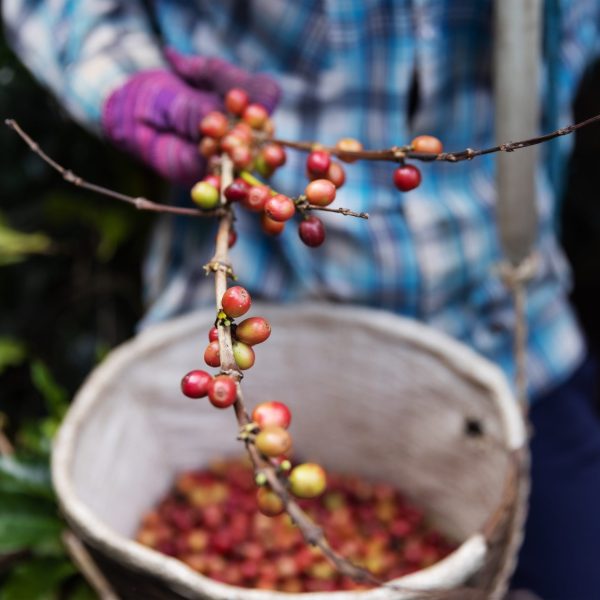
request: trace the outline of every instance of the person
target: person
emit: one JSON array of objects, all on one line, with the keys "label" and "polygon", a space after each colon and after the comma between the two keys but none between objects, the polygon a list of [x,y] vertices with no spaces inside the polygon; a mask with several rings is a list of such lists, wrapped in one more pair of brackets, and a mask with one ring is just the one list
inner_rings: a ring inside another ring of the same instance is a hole
[{"label": "person", "polygon": [[[492,0],[412,0],[326,1],[240,0],[143,3],[137,0],[4,0],[2,8],[8,39],[30,69],[57,95],[72,116],[173,181],[188,184],[201,177],[203,165],[196,152],[199,118],[219,105],[229,87],[241,87],[272,110],[279,138],[333,144],[342,137],[358,138],[367,148],[383,148],[405,143],[421,132],[441,138],[447,150],[493,146],[492,40]],[[419,319],[469,344],[501,366],[510,379],[514,373],[512,341],[513,311],[510,297],[494,268],[502,259],[495,222],[494,156],[486,156],[462,164],[423,164],[423,184],[405,195],[393,188],[390,164],[362,161],[352,165],[338,202],[354,210],[370,212],[369,222],[326,214],[327,242],[317,250],[304,247],[291,227],[275,239],[263,235],[255,216],[241,213],[237,223],[238,241],[230,254],[241,281],[254,297],[283,302],[317,298],[379,307]],[[532,589],[546,599],[593,600],[600,592],[600,519],[600,424],[590,404],[595,372],[567,298],[568,270],[553,232],[556,180],[569,148],[556,143],[538,168],[539,262],[537,274],[528,286],[528,373],[531,402],[533,477],[530,516],[514,584]],[[143,326],[212,302],[213,293],[202,269],[214,242],[213,225],[171,216],[160,219],[145,271],[149,308]],[[594,57],[600,6],[597,0],[557,1],[545,2],[545,65],[542,132],[570,123],[570,101],[585,67]],[[274,188],[294,196],[306,186],[304,155],[289,152],[288,163],[273,180]]]}]

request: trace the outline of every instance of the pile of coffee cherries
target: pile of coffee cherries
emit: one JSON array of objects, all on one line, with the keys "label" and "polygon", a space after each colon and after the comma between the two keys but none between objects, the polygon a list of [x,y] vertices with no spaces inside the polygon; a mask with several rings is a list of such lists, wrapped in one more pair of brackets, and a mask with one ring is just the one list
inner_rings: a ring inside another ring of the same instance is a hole
[{"label": "pile of coffee cherries", "polygon": [[[300,532],[286,514],[271,519],[255,509],[253,471],[248,462],[243,459],[216,462],[207,469],[183,473],[177,479],[173,490],[152,510],[144,516],[137,535],[139,542],[167,555],[178,558],[195,571],[219,581],[236,586],[296,593],[307,592],[368,589],[366,585],[357,583],[339,574],[318,548],[306,545]],[[315,500],[300,500],[301,507],[321,525],[333,548],[356,564],[363,566],[381,580],[390,580],[434,564],[452,551],[455,546],[426,523],[420,510],[409,503],[397,490],[386,484],[374,484],[357,477],[330,475],[328,491]]]},{"label": "pile of coffee cherries", "polygon": [[[286,455],[291,450],[292,438],[287,430],[291,421],[291,412],[285,404],[274,401],[260,403],[252,412],[252,422],[242,433],[244,440],[255,445],[264,459],[277,467],[277,471],[289,491],[298,498],[313,498],[322,494],[326,487],[326,474],[319,465],[312,463],[301,464],[292,469]],[[252,367],[255,360],[253,346],[267,340],[271,332],[270,324],[263,317],[249,317],[237,325],[233,319],[245,315],[251,307],[251,296],[242,286],[233,286],[226,290],[221,300],[221,309],[216,321],[222,321],[232,329],[233,353],[236,364],[242,370]],[[181,390],[185,396],[195,399],[207,397],[213,406],[223,409],[233,405],[237,398],[237,384],[234,378],[226,374],[214,376],[200,368],[186,373],[181,382]],[[259,508],[265,515],[274,516],[284,512],[285,507],[281,497],[259,480],[256,501]],[[208,331],[209,343],[204,354],[205,363],[213,367],[221,367],[217,326]]]}]

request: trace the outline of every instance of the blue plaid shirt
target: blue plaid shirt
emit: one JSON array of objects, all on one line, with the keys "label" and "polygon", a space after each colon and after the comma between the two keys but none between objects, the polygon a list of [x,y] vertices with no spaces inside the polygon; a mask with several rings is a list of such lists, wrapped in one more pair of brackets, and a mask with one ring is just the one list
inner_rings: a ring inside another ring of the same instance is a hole
[{"label": "blue plaid shirt", "polygon": [[[249,70],[269,72],[280,81],[285,95],[275,117],[279,137],[290,139],[313,139],[332,144],[341,137],[356,137],[371,149],[405,143],[420,132],[440,137],[449,151],[493,144],[493,100],[491,88],[492,0],[230,0],[153,0],[151,16],[137,0],[4,0],[2,8],[10,40],[30,68],[57,94],[73,115],[88,126],[97,127],[102,104],[107,95],[136,71],[166,65],[160,49],[167,44],[182,52],[220,56]],[[406,195],[396,192],[391,182],[391,164],[357,163],[348,168],[348,181],[338,195],[340,205],[371,213],[370,221],[325,214],[328,240],[319,250],[301,245],[294,227],[275,240],[261,234],[255,214],[241,214],[237,225],[239,240],[231,255],[241,283],[256,297],[279,301],[319,298],[377,306],[420,319],[475,347],[513,375],[512,332],[514,317],[510,299],[494,268],[501,259],[494,216],[494,157],[488,156],[466,163],[423,165],[423,185]],[[538,249],[541,257],[540,271],[528,290],[530,392],[536,395],[565,379],[581,360],[584,350],[578,329],[565,297],[569,275],[553,232],[554,177],[564,164],[569,139],[545,146],[545,161],[538,170],[540,225]],[[201,267],[213,251],[214,225],[168,216],[160,220],[147,267],[149,307],[146,324],[212,302],[213,293]],[[597,0],[547,0],[545,4],[543,120],[540,130],[549,130],[571,122],[570,101],[585,66],[595,54],[600,4]],[[304,154],[290,153],[288,164],[275,179],[273,187],[293,195],[304,188]],[[412,79],[417,78],[420,99],[412,118],[408,107]]]}]

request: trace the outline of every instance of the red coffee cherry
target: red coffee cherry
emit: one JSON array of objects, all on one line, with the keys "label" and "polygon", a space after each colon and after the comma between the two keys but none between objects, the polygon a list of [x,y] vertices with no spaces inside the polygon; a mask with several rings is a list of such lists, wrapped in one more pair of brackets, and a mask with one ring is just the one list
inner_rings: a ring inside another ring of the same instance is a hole
[{"label": "red coffee cherry", "polygon": [[279,235],[283,231],[285,227],[285,223],[273,220],[267,214],[263,213],[261,217],[261,226],[264,232],[271,235]]},{"label": "red coffee cherry", "polygon": [[240,136],[231,132],[229,132],[221,139],[220,143],[221,149],[229,154],[233,152],[234,148],[242,146],[248,146],[247,142]]},{"label": "red coffee cherry", "polygon": [[341,188],[345,182],[346,178],[345,171],[342,165],[341,166],[338,162],[332,161],[330,166],[327,172],[326,179],[330,180],[334,184],[337,189]]},{"label": "red coffee cherry", "polygon": [[418,168],[412,165],[408,164],[399,167],[394,171],[393,178],[395,186],[401,191],[406,192],[416,188],[421,182],[421,174]]},{"label": "red coffee cherry", "polygon": [[186,374],[181,381],[181,390],[184,395],[190,398],[200,398],[205,397],[208,393],[208,384],[212,379],[212,375],[202,370],[193,370]]},{"label": "red coffee cherry", "polygon": [[231,228],[229,232],[228,241],[228,247],[231,248],[234,246],[237,240],[237,234],[235,230],[236,229]]},{"label": "red coffee cherry", "polygon": [[262,343],[270,336],[271,330],[269,322],[265,319],[261,317],[251,317],[241,322],[237,327],[235,331],[235,337],[240,341],[246,344],[251,345]]},{"label": "red coffee cherry", "polygon": [[283,502],[278,495],[269,488],[265,487],[260,487],[257,491],[256,495],[257,505],[260,512],[267,516],[274,517],[284,512],[285,507]]},{"label": "red coffee cherry", "polygon": [[291,448],[292,442],[290,434],[284,429],[278,426],[267,426],[255,437],[255,445],[260,452],[266,456],[275,457],[285,453]]},{"label": "red coffee cherry", "polygon": [[443,148],[442,142],[436,137],[429,135],[421,135],[414,138],[410,144],[413,151],[418,152],[432,154],[438,154],[442,152]]},{"label": "red coffee cherry", "polygon": [[217,153],[219,149],[219,142],[215,139],[207,136],[202,138],[199,144],[199,151],[202,156],[206,158],[209,158]]},{"label": "red coffee cherry", "polygon": [[212,327],[209,331],[208,336],[209,342],[217,341],[218,343],[218,331],[217,327]]},{"label": "red coffee cherry", "polygon": [[218,341],[211,341],[205,350],[204,355],[204,359],[207,365],[214,367],[220,367],[220,360],[219,345]]},{"label": "red coffee cherry", "polygon": [[336,185],[327,179],[316,179],[308,184],[305,189],[305,194],[309,203],[318,206],[327,206],[332,203],[336,196]]},{"label": "red coffee cherry", "polygon": [[267,216],[273,220],[280,222],[284,222],[292,218],[295,212],[295,206],[293,201],[289,198],[281,194],[277,194],[276,196],[270,198],[265,204],[264,209]]},{"label": "red coffee cherry", "polygon": [[231,149],[228,153],[233,163],[236,168],[242,170],[247,169],[252,162],[253,158],[252,152],[249,146],[242,144]]},{"label": "red coffee cherry", "polygon": [[251,186],[246,197],[240,201],[243,206],[249,210],[255,212],[262,212],[267,201],[272,197],[268,186],[264,185],[259,185],[255,186]]},{"label": "red coffee cherry", "polygon": [[251,297],[247,290],[240,286],[234,286],[227,289],[223,295],[221,301],[222,307],[227,316],[234,318],[241,316],[247,312],[251,305]]},{"label": "red coffee cherry", "polygon": [[221,184],[221,180],[220,175],[212,173],[207,175],[202,179],[203,182],[207,182],[218,190],[220,190]]},{"label": "red coffee cherry", "polygon": [[233,342],[233,356],[238,367],[242,370],[246,370],[252,367],[255,361],[255,354],[251,346],[237,340]]},{"label": "red coffee cherry", "polygon": [[254,129],[261,129],[267,120],[268,118],[268,113],[264,106],[256,103],[248,105],[244,111],[242,117],[244,122]]},{"label": "red coffee cherry", "polygon": [[325,241],[325,228],[323,222],[318,218],[312,215],[305,218],[299,225],[298,233],[303,243],[310,247],[318,247]]},{"label": "red coffee cherry", "polygon": [[295,467],[290,473],[289,478],[290,491],[296,496],[300,498],[314,498],[322,494],[325,490],[327,481],[325,472],[320,465],[313,463],[305,463]]},{"label": "red coffee cherry", "polygon": [[200,130],[203,135],[216,139],[223,137],[228,130],[229,126],[228,119],[223,113],[216,111],[212,111],[203,118],[200,123]]},{"label": "red coffee cherry", "polygon": [[249,104],[249,96],[244,90],[237,88],[233,88],[226,93],[224,102],[227,110],[234,115],[241,115]]},{"label": "red coffee cherry", "polygon": [[226,375],[219,375],[211,380],[208,387],[208,396],[211,403],[218,408],[226,408],[235,403],[237,396],[237,388],[234,379]]},{"label": "red coffee cherry", "polygon": [[269,401],[261,403],[255,407],[252,413],[252,420],[258,424],[261,429],[271,426],[277,426],[286,429],[289,427],[291,420],[291,413],[288,407],[283,403],[276,401]]},{"label": "red coffee cherry", "polygon": [[246,199],[249,192],[251,186],[244,180],[240,178],[236,178],[224,191],[224,195],[229,202],[241,202]]},{"label": "red coffee cherry", "polygon": [[331,158],[328,152],[321,150],[314,150],[308,155],[306,165],[308,172],[315,176],[325,177],[330,166],[331,162]]},{"label": "red coffee cherry", "polygon": [[281,145],[274,143],[269,143],[264,146],[261,152],[261,155],[266,165],[272,169],[277,169],[286,163],[286,154],[284,149]]}]

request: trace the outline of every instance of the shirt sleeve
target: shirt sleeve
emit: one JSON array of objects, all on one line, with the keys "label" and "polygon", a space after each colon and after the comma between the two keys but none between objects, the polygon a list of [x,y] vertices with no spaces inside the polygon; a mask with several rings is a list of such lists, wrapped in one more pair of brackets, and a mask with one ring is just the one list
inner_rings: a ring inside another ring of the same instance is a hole
[{"label": "shirt sleeve", "polygon": [[33,74],[56,95],[72,116],[86,127],[99,131],[103,103],[110,94],[136,72],[165,66],[158,38],[154,35],[148,14],[138,0],[3,0],[2,13],[8,42]]}]

